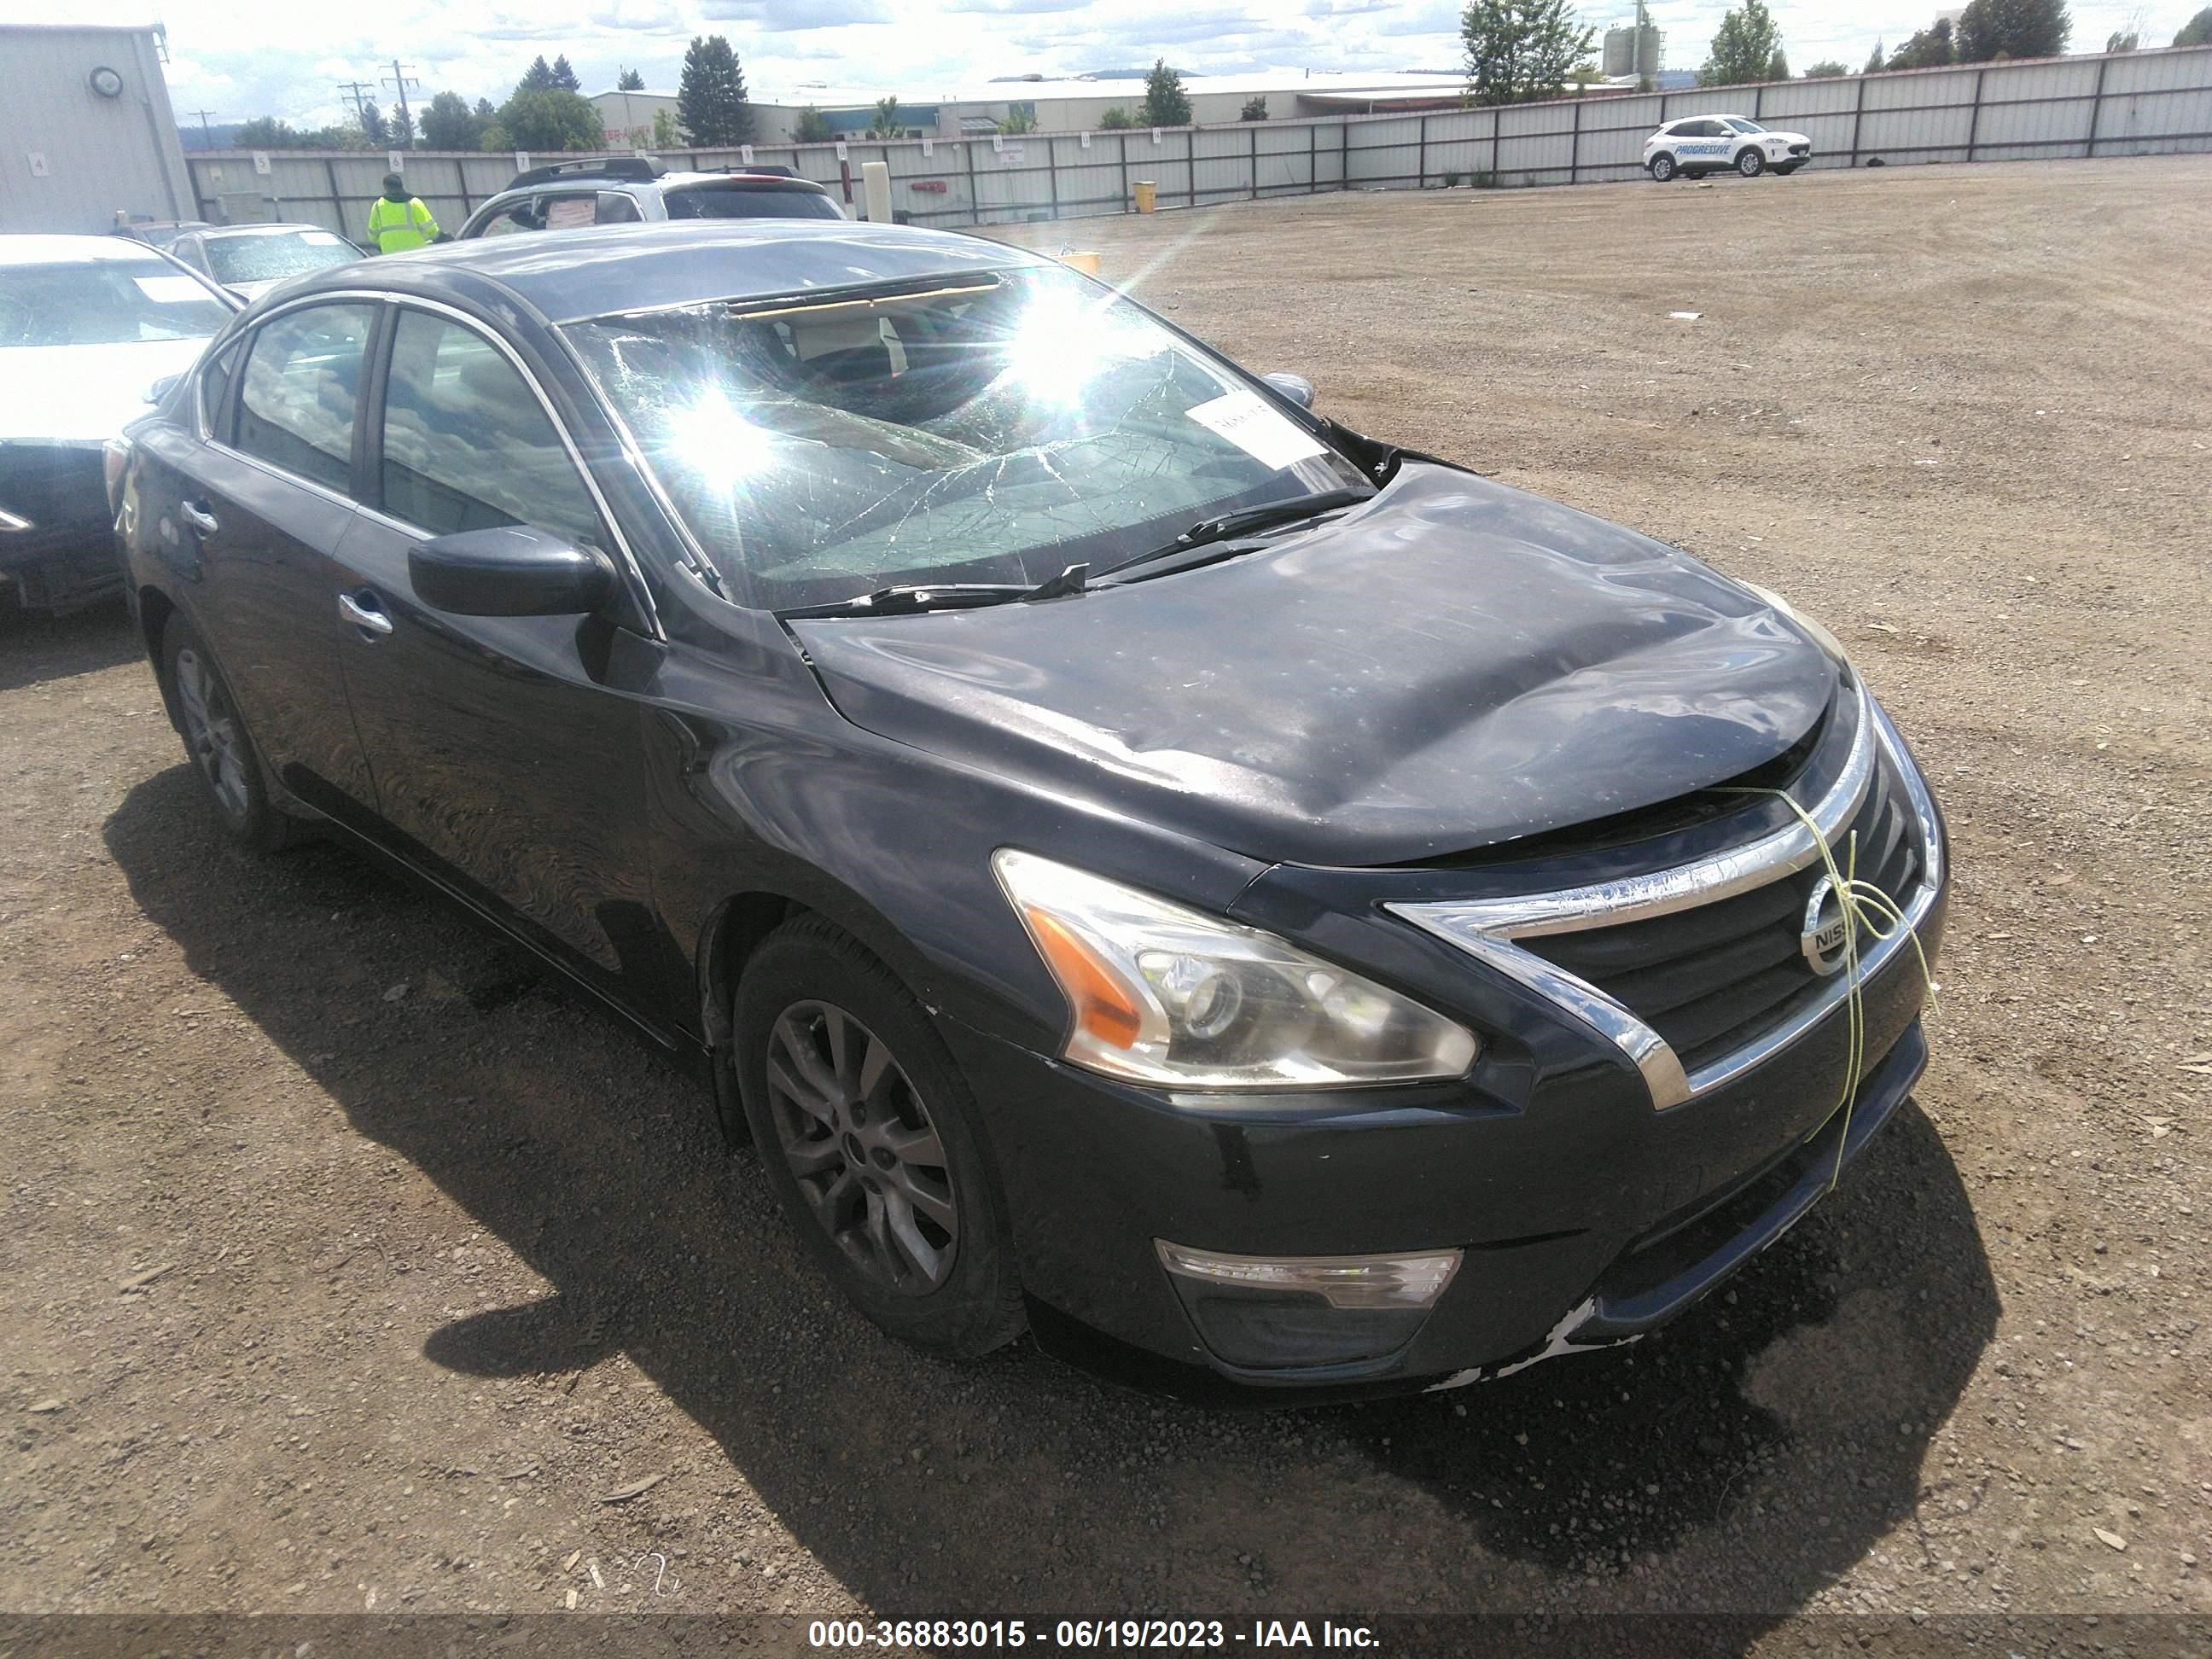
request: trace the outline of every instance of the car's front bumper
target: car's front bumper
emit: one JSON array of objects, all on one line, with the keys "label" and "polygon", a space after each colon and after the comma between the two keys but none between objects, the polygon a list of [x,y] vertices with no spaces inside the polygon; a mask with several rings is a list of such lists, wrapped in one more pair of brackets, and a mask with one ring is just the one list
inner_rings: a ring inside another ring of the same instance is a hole
[{"label": "car's front bumper", "polygon": [[[1846,1007],[1733,1082],[1667,1111],[1655,1111],[1637,1073],[1599,1051],[1526,1089],[1513,1061],[1485,1060],[1463,1083],[1233,1103],[1131,1088],[953,1024],[946,1032],[982,1106],[1011,1205],[1023,1276],[1054,1346],[1164,1386],[1246,1393],[1384,1392],[1475,1380],[1540,1355],[1631,1339],[1674,1317],[1769,1244],[1825,1194],[1835,1174],[1906,1097],[1927,1059],[1918,1018],[1927,989],[1917,956],[1893,956],[1863,988],[1864,1062],[1856,1094],[1844,1109],[1850,1038]],[[1263,1366],[1224,1361],[1158,1261],[1159,1241],[1225,1255],[1275,1258],[1462,1249],[1462,1267],[1412,1339],[1389,1353],[1341,1364]],[[1944,918],[1940,892],[1918,929],[1932,960]]]},{"label": "car's front bumper", "polygon": [[119,589],[123,582],[106,500],[101,447],[97,444],[0,442],[0,581],[15,586],[26,608],[62,611],[92,603]]}]

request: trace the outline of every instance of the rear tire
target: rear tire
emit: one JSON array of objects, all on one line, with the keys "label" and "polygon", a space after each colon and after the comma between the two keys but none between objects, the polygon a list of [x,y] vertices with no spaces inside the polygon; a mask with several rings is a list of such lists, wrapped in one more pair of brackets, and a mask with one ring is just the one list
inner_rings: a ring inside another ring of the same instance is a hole
[{"label": "rear tire", "polygon": [[1765,170],[1766,163],[1764,153],[1754,146],[1747,146],[1739,155],[1735,164],[1736,172],[1744,179],[1755,179]]},{"label": "rear tire", "polygon": [[969,1088],[919,1001],[859,942],[817,915],[786,922],[760,945],[734,996],[732,1053],[747,1121],[769,1183],[810,1255],[852,1302],[884,1331],[921,1348],[957,1358],[978,1357],[1014,1339],[1024,1323],[1007,1211]]},{"label": "rear tire", "polygon": [[1675,176],[1677,170],[1676,163],[1671,155],[1662,154],[1653,156],[1649,169],[1654,182],[1663,184],[1671,181]]},{"label": "rear tire", "polygon": [[254,853],[274,853],[295,839],[295,823],[270,800],[260,757],[233,702],[228,686],[208,646],[181,617],[173,616],[163,629],[161,641],[164,674],[173,696],[185,750],[222,830],[233,841]]}]

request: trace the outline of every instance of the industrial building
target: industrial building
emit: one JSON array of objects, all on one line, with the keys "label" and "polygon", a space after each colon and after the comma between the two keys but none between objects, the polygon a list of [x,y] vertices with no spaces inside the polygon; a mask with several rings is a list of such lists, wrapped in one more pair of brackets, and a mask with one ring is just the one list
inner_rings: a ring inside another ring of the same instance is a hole
[{"label": "industrial building", "polygon": [[0,24],[0,64],[5,64],[4,94],[0,94],[0,232],[99,232],[113,228],[119,214],[138,221],[191,218],[194,196],[163,74],[165,36],[160,27],[43,26]]},{"label": "industrial building", "polygon": [[[814,111],[836,137],[861,136],[872,127],[879,98],[897,96],[897,137],[955,139],[1014,128],[1045,133],[1097,131],[1110,109],[1140,118],[1146,88],[1142,75],[997,79],[951,89],[799,86],[754,102],[757,143],[792,143],[803,112]],[[1464,70],[1382,74],[1280,70],[1225,76],[1182,75],[1194,125],[1235,124],[1251,99],[1264,99],[1271,118],[1456,108],[1467,83]],[[650,148],[656,110],[677,111],[676,94],[659,91],[610,91],[592,95],[613,146]]]}]

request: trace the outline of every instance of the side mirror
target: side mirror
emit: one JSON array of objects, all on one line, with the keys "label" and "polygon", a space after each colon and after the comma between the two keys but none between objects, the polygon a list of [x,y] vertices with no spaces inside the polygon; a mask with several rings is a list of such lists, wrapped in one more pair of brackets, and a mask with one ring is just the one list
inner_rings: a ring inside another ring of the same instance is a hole
[{"label": "side mirror", "polygon": [[1316,393],[1313,383],[1304,376],[1291,372],[1275,372],[1261,376],[1264,382],[1301,408],[1311,409]]},{"label": "side mirror", "polygon": [[148,404],[157,405],[165,401],[184,377],[180,374],[171,374],[156,379],[147,390],[144,400]]},{"label": "side mirror", "polygon": [[456,615],[495,617],[558,616],[586,613],[599,610],[617,590],[617,574],[611,561],[594,549],[579,547],[528,526],[514,526],[455,532],[416,545],[409,553],[410,578],[417,598],[434,609]]}]

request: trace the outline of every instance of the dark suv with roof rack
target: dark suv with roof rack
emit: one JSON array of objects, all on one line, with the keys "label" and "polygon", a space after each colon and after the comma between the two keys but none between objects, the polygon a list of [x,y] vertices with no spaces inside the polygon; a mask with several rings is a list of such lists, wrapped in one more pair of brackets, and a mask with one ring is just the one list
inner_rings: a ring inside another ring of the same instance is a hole
[{"label": "dark suv with roof rack", "polygon": [[1656,1329],[1805,1216],[1905,1098],[1928,1058],[1920,1016],[1945,910],[1944,829],[1913,757],[1838,644],[1785,604],[1654,540],[1320,416],[1303,381],[1254,376],[1116,292],[1029,250],[914,228],[760,219],[452,245],[307,276],[236,320],[132,440],[118,503],[133,599],[173,717],[225,830],[265,849],[310,817],[383,854],[539,951],[704,1080],[823,1271],[884,1328],[940,1352],[979,1353],[1030,1326],[1049,1345],[1182,1384],[1285,1396],[1449,1386]]},{"label": "dark suv with roof rack", "polygon": [[550,164],[520,173],[507,188],[476,209],[454,239],[460,240],[591,226],[678,220],[769,218],[842,219],[845,216],[827,188],[785,167],[763,165],[724,172],[665,172],[647,159],[617,157]]}]

